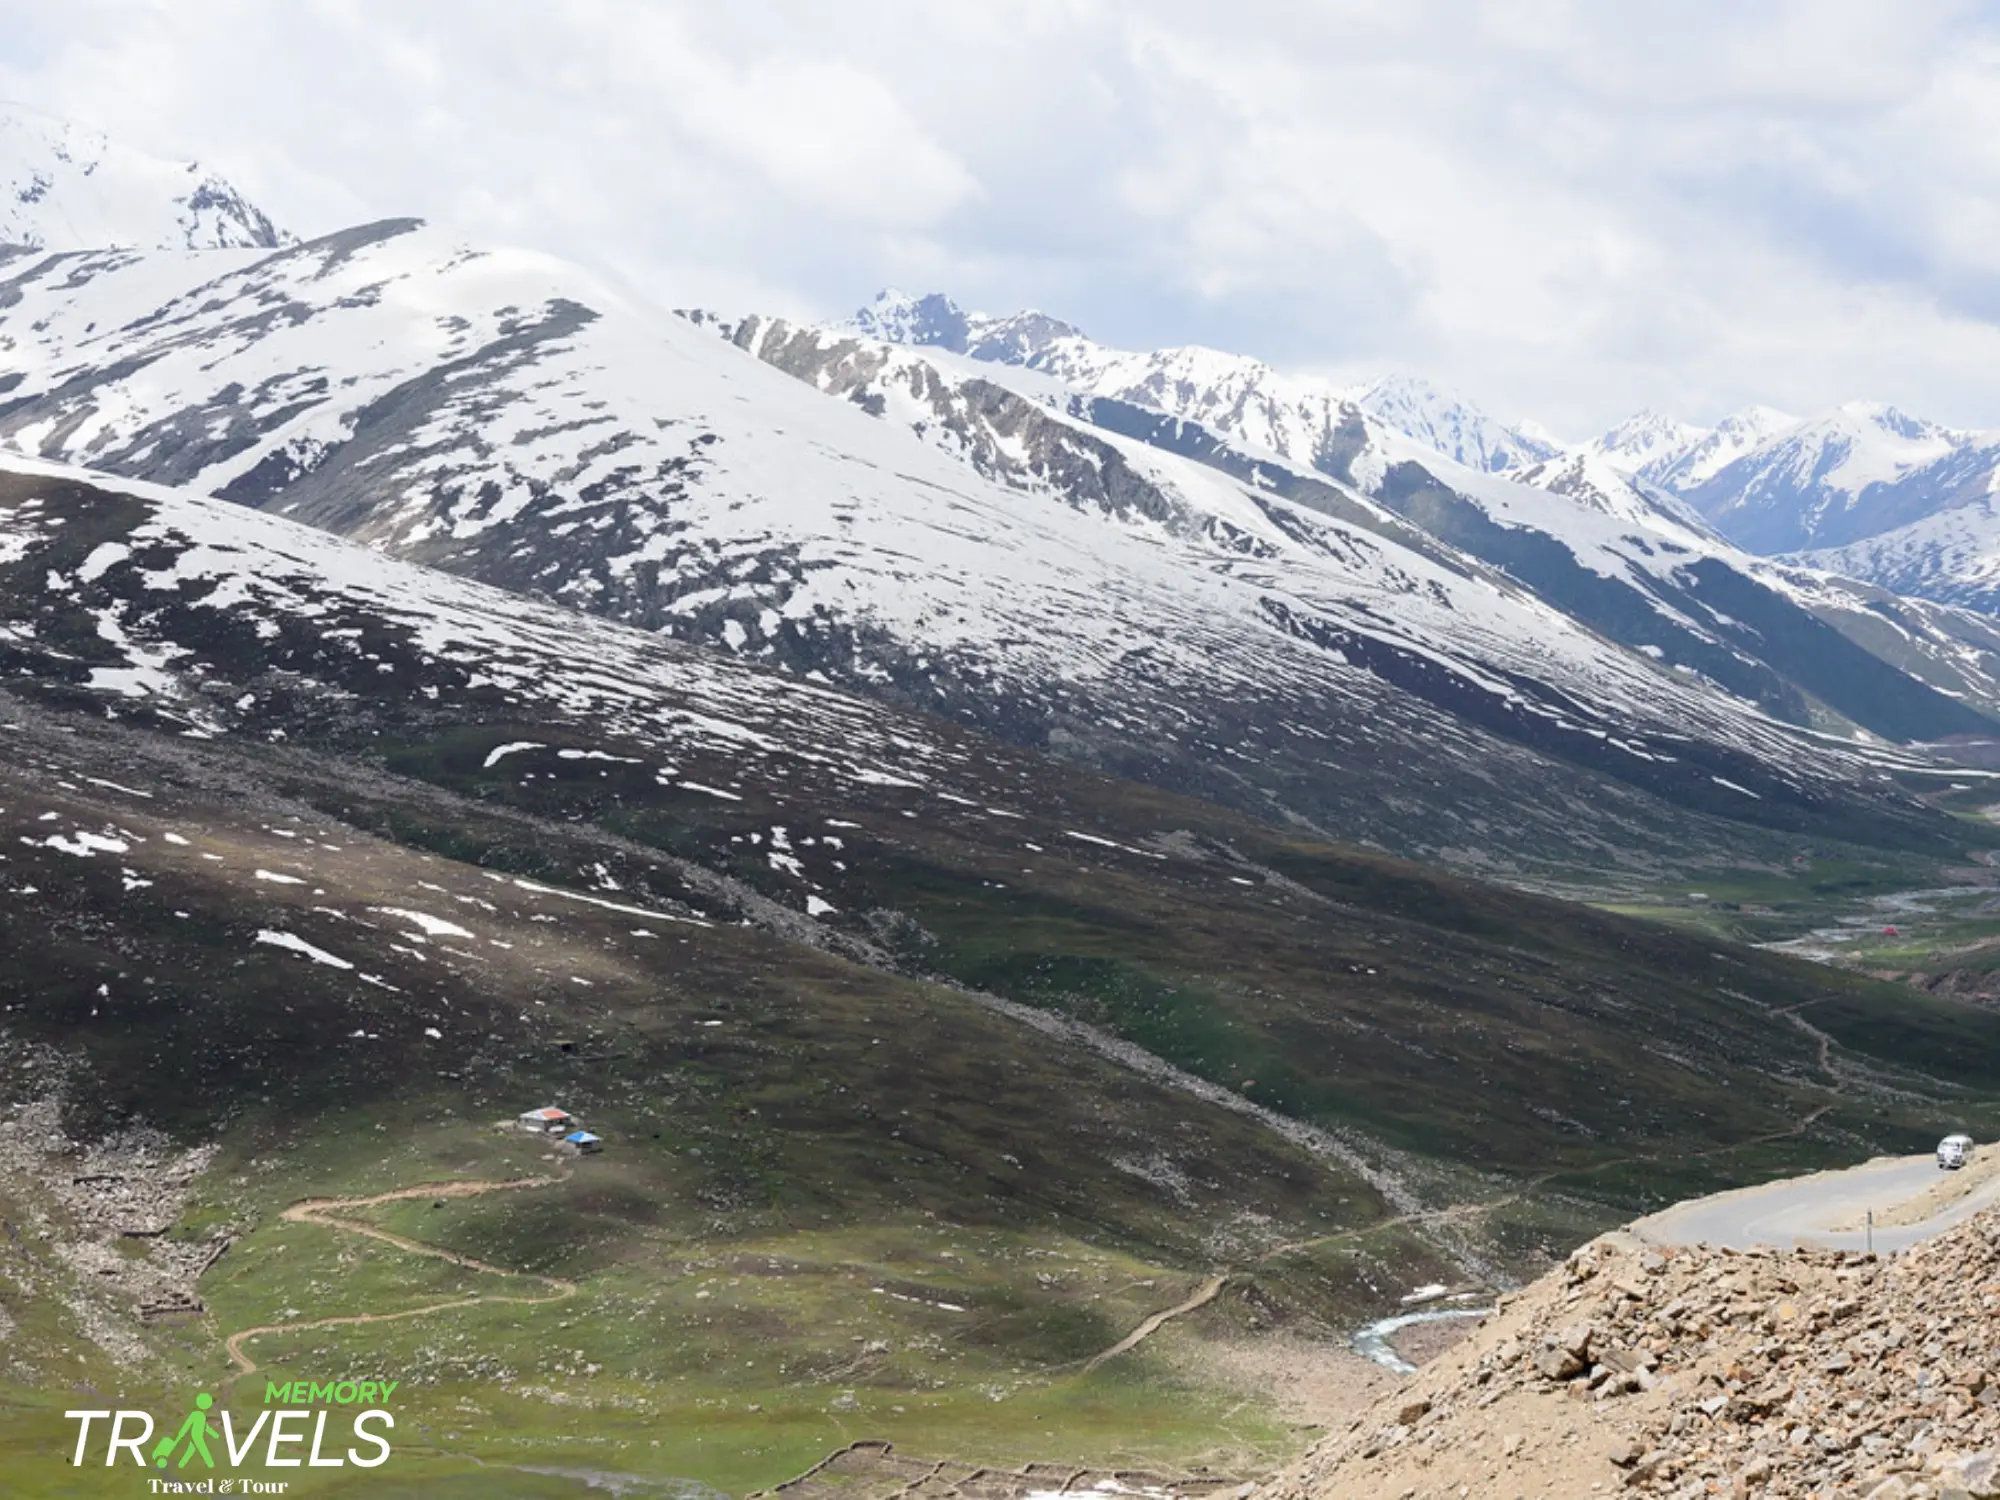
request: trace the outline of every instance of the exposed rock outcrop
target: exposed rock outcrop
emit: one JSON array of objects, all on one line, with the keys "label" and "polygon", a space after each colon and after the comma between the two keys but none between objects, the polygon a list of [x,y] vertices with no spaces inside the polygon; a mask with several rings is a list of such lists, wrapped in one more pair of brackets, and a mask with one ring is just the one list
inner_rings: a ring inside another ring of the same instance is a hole
[{"label": "exposed rock outcrop", "polygon": [[1506,1299],[1476,1335],[1428,1367],[1263,1490],[1264,1500],[1353,1500],[1438,1495],[1580,1497],[1628,1492],[1686,1500],[1714,1495],[1914,1500],[2000,1496],[2000,1390],[1988,1368],[2000,1343],[2000,1211],[1990,1211],[1890,1260],[1853,1252],[1656,1249],[1620,1232],[1588,1243],[1551,1275]]}]

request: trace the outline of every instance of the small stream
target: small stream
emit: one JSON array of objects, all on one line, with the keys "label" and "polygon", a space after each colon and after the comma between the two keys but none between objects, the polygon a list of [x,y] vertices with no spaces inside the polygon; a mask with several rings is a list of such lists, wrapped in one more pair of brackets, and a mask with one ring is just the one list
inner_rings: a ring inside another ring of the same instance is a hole
[{"label": "small stream", "polygon": [[1813,929],[1797,937],[1754,945],[1766,950],[1822,962],[1837,963],[1841,957],[1832,946],[1875,934],[1886,917],[1935,916],[1939,899],[1960,898],[1982,895],[1983,887],[1957,886],[1895,892],[1868,898],[1869,912],[1852,914],[1838,918],[1834,925]]},{"label": "small stream", "polygon": [[1357,1353],[1375,1363],[1400,1374],[1414,1373],[1416,1367],[1396,1353],[1389,1340],[1391,1335],[1404,1328],[1425,1323],[1488,1316],[1497,1310],[1492,1307],[1436,1309],[1400,1314],[1374,1322],[1356,1331],[1351,1340],[1351,1348]]}]

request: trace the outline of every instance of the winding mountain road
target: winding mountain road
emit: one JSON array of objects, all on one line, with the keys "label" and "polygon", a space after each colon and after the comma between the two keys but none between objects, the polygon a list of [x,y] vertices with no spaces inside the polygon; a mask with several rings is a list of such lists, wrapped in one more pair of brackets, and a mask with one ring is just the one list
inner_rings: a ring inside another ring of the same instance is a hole
[{"label": "winding mountain road", "polygon": [[[1638,1237],[1659,1245],[1704,1244],[1742,1249],[1761,1244],[1788,1249],[1798,1243],[1822,1248],[1897,1251],[1924,1240],[2000,1201],[2000,1175],[1987,1175],[1984,1181],[1965,1180],[1963,1194],[1950,1191],[1957,1185],[1928,1156],[1880,1159],[1849,1169],[1818,1173],[1687,1201],[1631,1225]],[[1871,1210],[1877,1222],[1871,1237],[1863,1224]],[[1937,1201],[1914,1204],[1938,1189]]]}]

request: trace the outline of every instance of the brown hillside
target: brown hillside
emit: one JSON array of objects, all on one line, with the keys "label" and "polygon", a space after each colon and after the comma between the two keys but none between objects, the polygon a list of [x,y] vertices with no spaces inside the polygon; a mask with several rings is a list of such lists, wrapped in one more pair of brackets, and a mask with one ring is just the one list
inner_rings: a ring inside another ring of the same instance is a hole
[{"label": "brown hillside", "polygon": [[1606,1495],[1828,1497],[1910,1500],[2000,1496],[2000,1395],[1991,1366],[2000,1343],[2000,1211],[1991,1211],[1893,1259],[1838,1251],[1657,1250],[1620,1231],[1584,1245],[1559,1269],[1507,1299],[1479,1329],[1260,1491],[1260,1500],[1422,1500],[1427,1497],[1563,1500]]}]

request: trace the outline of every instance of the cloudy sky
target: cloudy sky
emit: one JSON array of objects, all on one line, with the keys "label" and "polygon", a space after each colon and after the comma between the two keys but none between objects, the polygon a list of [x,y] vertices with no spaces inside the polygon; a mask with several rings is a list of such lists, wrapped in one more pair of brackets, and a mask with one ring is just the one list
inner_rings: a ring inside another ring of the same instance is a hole
[{"label": "cloudy sky", "polygon": [[1202,342],[1341,377],[1390,368],[1427,373],[1502,414],[1581,436],[1647,404],[1698,421],[1758,400],[1801,412],[1868,396],[1962,425],[2000,426],[2000,2],[1889,0],[1010,0],[736,0],[0,0],[0,97],[94,125],[139,146],[218,167],[286,226],[308,235],[368,217],[412,213],[609,267],[668,302],[839,316],[884,285],[943,290],[991,311],[1038,305],[1122,346]]}]

